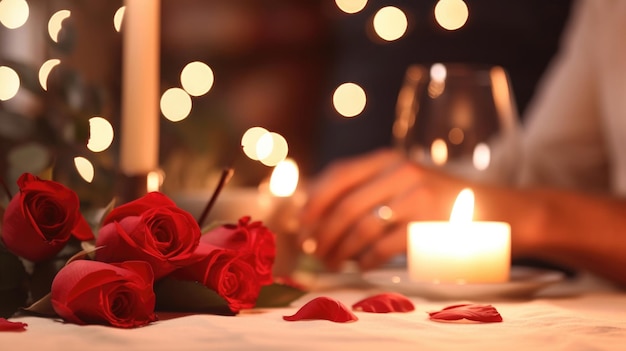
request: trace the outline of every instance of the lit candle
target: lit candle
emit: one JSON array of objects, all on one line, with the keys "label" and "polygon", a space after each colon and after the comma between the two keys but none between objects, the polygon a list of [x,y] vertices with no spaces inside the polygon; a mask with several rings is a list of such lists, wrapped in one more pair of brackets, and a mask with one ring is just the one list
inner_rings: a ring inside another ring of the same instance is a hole
[{"label": "lit candle", "polygon": [[298,214],[306,200],[306,194],[298,187],[299,179],[299,170],[297,164],[294,160],[287,158],[276,165],[271,175],[268,186],[272,201],[272,207],[271,214],[267,219],[266,224],[276,235],[276,255],[273,270],[274,275],[279,276],[287,276],[292,274],[297,266],[300,253],[297,234],[299,227]]},{"label": "lit candle", "polygon": [[469,189],[465,189],[458,196],[454,205],[449,222],[439,221],[411,222],[408,226],[408,267],[411,280],[421,282],[446,283],[495,283],[508,281],[510,269],[510,224],[503,222],[472,221],[474,201],[473,192]]},{"label": "lit candle", "polygon": [[123,63],[121,139],[120,170],[126,175],[144,175],[156,170],[158,166],[159,120],[159,94],[160,80],[159,76],[160,34],[160,0],[125,0],[125,11],[122,30],[123,34]]}]

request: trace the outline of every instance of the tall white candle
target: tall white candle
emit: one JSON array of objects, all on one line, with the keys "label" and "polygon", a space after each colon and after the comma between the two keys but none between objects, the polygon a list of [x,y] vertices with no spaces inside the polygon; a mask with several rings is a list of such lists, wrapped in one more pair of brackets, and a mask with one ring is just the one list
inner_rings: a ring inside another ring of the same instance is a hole
[{"label": "tall white candle", "polygon": [[121,139],[120,170],[126,175],[143,175],[158,168],[159,125],[160,49],[160,0],[125,0],[125,11],[122,29],[123,37],[123,62]]},{"label": "tall white candle", "polygon": [[408,227],[407,257],[410,278],[414,281],[440,283],[495,283],[508,281],[510,270],[510,224],[503,222],[485,222],[471,221],[473,210],[473,194],[470,190],[471,208],[464,210],[469,211],[469,217],[459,220],[454,219],[454,212],[464,205],[461,200],[464,193],[459,194],[450,222],[411,222]]}]

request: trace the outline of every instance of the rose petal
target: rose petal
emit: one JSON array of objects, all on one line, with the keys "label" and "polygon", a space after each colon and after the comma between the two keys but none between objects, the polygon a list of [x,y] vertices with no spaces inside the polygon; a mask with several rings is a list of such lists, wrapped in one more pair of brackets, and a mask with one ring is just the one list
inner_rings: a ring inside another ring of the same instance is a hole
[{"label": "rose petal", "polygon": [[0,331],[25,331],[28,325],[27,323],[17,322],[12,322],[0,317]]},{"label": "rose petal", "polygon": [[340,323],[357,321],[358,317],[351,312],[347,307],[340,302],[327,297],[318,297],[304,304],[294,315],[288,316],[283,316],[283,319],[287,321],[312,320],[319,320],[317,319],[327,320]]},{"label": "rose petal", "polygon": [[409,312],[414,310],[415,308],[413,304],[406,296],[396,293],[381,293],[361,300],[352,305],[353,310],[366,312],[377,313],[402,312]]},{"label": "rose petal", "polygon": [[457,321],[465,319],[471,321],[487,323],[496,322],[502,322],[502,317],[494,307],[490,305],[466,304],[459,304],[446,307],[440,311],[434,312],[429,312],[430,319],[436,321]]}]

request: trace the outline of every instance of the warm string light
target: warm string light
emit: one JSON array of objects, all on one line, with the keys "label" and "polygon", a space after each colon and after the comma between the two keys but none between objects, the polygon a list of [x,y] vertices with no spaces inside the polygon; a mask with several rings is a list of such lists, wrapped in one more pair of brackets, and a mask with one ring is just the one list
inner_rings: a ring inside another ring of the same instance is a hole
[{"label": "warm string light", "polygon": [[434,14],[435,12],[435,18],[438,24],[443,28],[447,30],[456,30],[464,26],[468,19],[469,15],[469,11],[467,6],[463,0],[439,0],[435,7]]},{"label": "warm string light", "polygon": [[407,17],[403,11],[396,7],[388,6],[380,9],[373,17],[373,27],[376,34],[382,39],[386,41],[394,41],[401,38],[406,33],[408,26],[408,21]]},{"label": "warm string light", "polygon": [[[403,10],[394,6],[385,6],[376,11],[371,20],[372,27],[376,36],[387,42],[399,40],[407,33],[409,26],[409,18]],[[343,117],[356,117],[363,112],[366,102],[366,94],[364,88],[353,83],[345,83],[336,89],[333,96],[333,105],[336,111]],[[433,10],[437,23],[446,30],[456,30],[464,26],[469,17],[469,9],[463,0],[439,0]],[[445,88],[445,67],[439,64],[433,66],[431,83],[428,88],[429,95],[433,98],[440,96]],[[367,4],[367,0],[335,0],[337,7],[345,13],[352,14],[357,13],[364,9]]]},{"label": "warm string light", "polygon": [[30,10],[28,4],[25,0],[2,0],[0,3],[0,23],[9,29],[15,29],[20,27],[25,24],[29,17]]},{"label": "warm string light", "polygon": [[[170,88],[162,94],[160,104],[162,114],[170,121],[177,122],[188,117],[192,109],[192,97],[202,96],[210,91],[214,82],[213,70],[205,63],[194,61],[185,66],[181,72],[181,88]],[[383,40],[392,41],[400,39],[407,32],[408,22],[406,14],[397,7],[387,6],[378,10],[372,18],[372,25],[377,35]],[[356,117],[362,113],[367,103],[367,97],[364,88],[354,83],[344,83],[337,88],[333,95],[333,104],[337,112],[344,117]],[[462,27],[468,19],[467,5],[461,0],[439,0],[434,10],[437,21],[446,30],[454,30]],[[285,139],[277,133],[263,134],[257,140],[260,146],[274,151],[269,152],[261,150],[263,157],[257,159],[265,164],[274,166],[286,158],[288,147]],[[28,3],[23,0],[2,0],[0,4],[0,23],[9,28],[17,28],[25,23],[29,15]],[[112,142],[114,133],[109,123],[103,117],[94,117],[91,121],[91,134],[88,149],[94,152],[100,152],[106,150]],[[19,76],[11,67],[1,66],[0,75],[4,84],[0,89],[0,100],[8,100],[15,96],[20,86]],[[51,39],[56,42],[63,25],[63,21],[71,16],[70,10],[60,10],[52,15],[48,23],[48,31]],[[336,0],[337,7],[345,13],[352,14],[362,11],[367,4],[367,0]],[[43,89],[48,90],[47,81],[52,70],[62,62],[58,59],[51,59],[43,63],[39,71],[39,81]],[[122,30],[125,6],[121,6],[116,12],[113,19],[114,29],[119,32]],[[475,163],[484,164],[488,157],[484,147],[476,147],[475,154]],[[451,132],[449,136],[453,144],[456,135]],[[439,156],[441,162],[447,158]]]},{"label": "warm string light", "polygon": [[38,75],[40,84],[45,91],[47,91],[47,86],[48,78],[50,74],[54,67],[58,66],[61,62],[59,59],[50,59],[43,63],[39,70],[39,74]]},{"label": "warm string light", "polygon": [[269,131],[261,127],[252,127],[243,134],[241,141],[242,148],[244,152],[250,159],[259,161],[266,166],[273,167],[285,160],[288,154],[288,144],[285,138],[281,135],[277,133]]},{"label": "warm string light", "polygon": [[20,79],[18,74],[12,68],[5,66],[0,66],[0,82],[3,82],[0,85],[0,101],[6,101],[13,98],[17,93],[20,87]]},{"label": "warm string light", "polygon": [[71,16],[71,12],[68,10],[60,10],[53,14],[49,20],[48,25],[48,32],[50,37],[54,42],[58,42],[58,35],[62,28],[63,21]]},{"label": "warm string light", "polygon": [[341,85],[336,89],[333,95],[333,104],[337,112],[344,117],[350,118],[358,116],[365,109],[367,98],[364,89],[355,83],[349,82]]},{"label": "warm string light", "polygon": [[335,0],[337,7],[341,10],[346,13],[351,14],[357,13],[364,9],[367,4],[367,0]]},{"label": "warm string light", "polygon": [[109,148],[113,141],[114,137],[114,131],[111,123],[107,120],[101,117],[93,117],[89,119],[90,131],[90,137],[87,146],[88,149],[93,152],[101,152]]}]

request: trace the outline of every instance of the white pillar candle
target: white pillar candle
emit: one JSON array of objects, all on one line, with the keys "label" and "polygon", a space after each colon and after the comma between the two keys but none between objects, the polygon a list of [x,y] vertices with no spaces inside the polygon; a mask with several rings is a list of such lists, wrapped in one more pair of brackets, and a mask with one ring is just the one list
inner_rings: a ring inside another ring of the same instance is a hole
[{"label": "white pillar candle", "polygon": [[146,174],[158,168],[159,122],[160,54],[160,0],[124,0],[126,8],[122,27],[123,37],[123,62],[121,139],[120,170],[126,175],[139,175]]},{"label": "white pillar candle", "polygon": [[[450,222],[413,222],[408,225],[408,233],[407,252],[409,273],[411,280],[421,282],[444,283],[496,283],[508,281],[510,270],[510,224],[503,222],[485,222],[471,221],[473,210],[473,193],[467,189],[460,193],[457,199]],[[455,211],[461,211],[463,205],[462,201],[463,195],[468,195],[467,190],[470,196],[464,198],[470,199],[469,217],[465,214],[466,220],[454,218]]]}]

